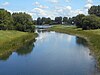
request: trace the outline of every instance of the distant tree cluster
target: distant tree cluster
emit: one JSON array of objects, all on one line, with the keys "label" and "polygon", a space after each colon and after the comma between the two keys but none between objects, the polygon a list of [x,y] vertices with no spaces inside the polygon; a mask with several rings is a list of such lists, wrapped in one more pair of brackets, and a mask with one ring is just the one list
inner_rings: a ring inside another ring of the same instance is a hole
[{"label": "distant tree cluster", "polygon": [[39,25],[50,24],[48,25],[52,24],[56,25],[57,23],[57,25],[59,24],[72,25],[76,25],[78,29],[79,28],[82,28],[83,30],[92,29],[99,29],[100,27],[100,5],[96,6],[92,6],[89,10],[88,8],[88,14],[90,15],[86,16],[84,14],[80,14],[76,16],[71,18],[69,17],[70,18],[66,17],[55,17],[55,20],[51,20],[50,18],[46,18],[44,17],[40,18],[40,17],[35,21],[37,25]]},{"label": "distant tree cluster", "polygon": [[70,24],[75,24],[73,23],[74,19],[74,16],[73,18],[63,17],[59,16],[61,17],[55,17],[55,19],[53,21],[51,18],[41,17],[43,18],[38,17],[37,20],[34,20],[34,24],[37,25],[52,25],[65,24],[65,25]]},{"label": "distant tree cluster", "polygon": [[82,14],[77,15],[75,19],[75,23],[78,28],[82,28],[83,30],[92,29],[99,29],[100,27],[100,6],[92,6],[88,11],[89,15],[87,16],[86,16]]},{"label": "distant tree cluster", "polygon": [[27,32],[34,32],[35,27],[33,25],[33,21],[32,17],[28,14],[24,13],[15,13],[11,14],[11,13],[4,9],[0,9],[0,30],[17,30]]},{"label": "distant tree cluster", "polygon": [[69,25],[75,25],[78,27],[76,28],[81,28],[86,30],[89,29],[96,29],[100,28],[100,5],[96,6],[92,6],[89,10],[88,8],[88,14],[90,15],[86,16],[84,14],[80,14],[74,17],[60,17],[62,16],[58,17],[54,17],[56,18],[53,20],[52,19],[48,17],[49,18],[44,17],[40,18],[41,17],[36,18],[38,19],[33,21],[32,17],[28,14],[24,13],[15,13],[11,14],[11,13],[4,9],[0,9],[0,30],[11,30],[13,29],[26,32],[34,32],[35,28],[33,24],[38,25],[56,25],[60,24]]},{"label": "distant tree cluster", "polygon": [[44,17],[40,18],[41,17],[37,18],[38,19],[34,22],[35,24],[36,25],[40,25],[51,24],[52,22],[51,18],[47,17],[49,18]]},{"label": "distant tree cluster", "polygon": [[91,16],[93,14],[100,17],[100,5],[96,6],[92,6],[88,11],[88,12]]}]

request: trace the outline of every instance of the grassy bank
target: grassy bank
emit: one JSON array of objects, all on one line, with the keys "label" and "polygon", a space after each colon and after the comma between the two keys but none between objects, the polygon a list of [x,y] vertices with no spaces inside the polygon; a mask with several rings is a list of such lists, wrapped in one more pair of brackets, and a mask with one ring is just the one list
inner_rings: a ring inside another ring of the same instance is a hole
[{"label": "grassy bank", "polygon": [[53,27],[52,27],[48,30],[52,30],[58,32],[70,34],[74,35],[85,38],[88,42],[88,44],[92,52],[95,56],[97,60],[97,67],[100,68],[100,29],[94,30],[82,30],[81,28],[77,28],[72,26],[73,27],[63,26],[55,26]]},{"label": "grassy bank", "polygon": [[38,35],[35,33],[22,32],[18,31],[6,31],[0,30],[0,56],[1,56],[13,51],[22,46],[26,43],[34,39],[36,39],[34,38]]}]

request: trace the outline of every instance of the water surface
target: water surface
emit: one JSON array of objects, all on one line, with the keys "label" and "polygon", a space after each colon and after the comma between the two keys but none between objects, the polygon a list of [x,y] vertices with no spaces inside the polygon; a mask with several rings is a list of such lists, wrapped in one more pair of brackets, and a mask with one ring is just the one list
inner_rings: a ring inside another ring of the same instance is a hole
[{"label": "water surface", "polygon": [[34,43],[32,42],[26,46],[22,47],[24,48],[19,49],[16,51],[7,55],[5,55],[5,57],[0,58],[0,75],[95,75],[97,74],[95,66],[95,60],[93,56],[89,55],[90,53],[90,51],[85,40],[81,38],[74,36],[61,33],[51,32],[43,31],[39,31],[39,35],[36,39],[36,42]]}]

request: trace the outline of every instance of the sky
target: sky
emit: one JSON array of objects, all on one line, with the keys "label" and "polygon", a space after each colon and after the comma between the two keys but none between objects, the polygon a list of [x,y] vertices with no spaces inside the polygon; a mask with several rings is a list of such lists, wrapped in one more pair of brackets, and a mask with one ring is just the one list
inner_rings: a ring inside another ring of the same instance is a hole
[{"label": "sky", "polygon": [[0,0],[0,8],[3,8],[7,10],[12,13],[17,12],[25,12],[29,14],[34,18],[32,19],[35,19],[39,17],[49,17],[53,19],[54,19],[54,17],[62,16],[63,17],[71,17],[75,16],[79,14],[83,14],[88,15],[88,9],[93,5],[100,5],[100,0]]}]

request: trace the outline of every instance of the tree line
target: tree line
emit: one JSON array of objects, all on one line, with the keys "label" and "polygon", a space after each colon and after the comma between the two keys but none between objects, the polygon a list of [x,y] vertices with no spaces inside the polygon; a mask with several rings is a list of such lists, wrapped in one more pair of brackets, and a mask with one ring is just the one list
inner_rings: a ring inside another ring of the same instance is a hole
[{"label": "tree line", "polygon": [[34,28],[33,21],[32,17],[28,14],[20,12],[19,13],[15,13],[11,14],[11,13],[4,9],[0,9],[0,30],[15,30],[27,32],[34,32],[35,26]]},{"label": "tree line", "polygon": [[88,14],[90,15],[85,16],[87,15],[82,14],[76,15],[78,16],[71,17],[67,18],[69,17],[55,17],[55,19],[53,20],[50,18],[44,18],[46,17],[39,18],[41,17],[38,18],[36,18],[38,19],[34,21],[34,24],[39,25],[45,25],[46,24],[50,25],[54,25],[58,24],[56,25],[60,24],[71,25],[76,25],[78,29],[79,28],[82,28],[83,30],[92,29],[96,29],[100,28],[100,5],[96,6],[92,6],[89,10],[88,8]]},{"label": "tree line", "polygon": [[52,19],[48,17],[49,18],[44,17],[40,18],[40,17],[36,19],[38,20],[33,20],[31,16],[29,14],[20,12],[19,13],[15,13],[11,14],[11,13],[4,9],[0,9],[0,30],[17,30],[27,32],[34,32],[35,28],[34,25],[56,25],[60,24],[71,25],[76,25],[78,29],[79,28],[82,28],[83,30],[92,29],[99,29],[100,27],[100,5],[96,6],[92,6],[89,10],[88,8],[88,13],[89,15],[80,14],[76,16],[72,17],[60,17],[62,16],[58,17],[54,17],[56,18],[53,20]]},{"label": "tree line", "polygon": [[65,24],[74,24],[72,22],[72,18],[64,17],[60,17],[62,16],[58,17],[55,17],[55,20],[52,20],[49,16],[48,18],[44,17],[40,18],[39,16],[37,19],[38,20],[34,20],[34,24],[37,25],[52,25]]}]

